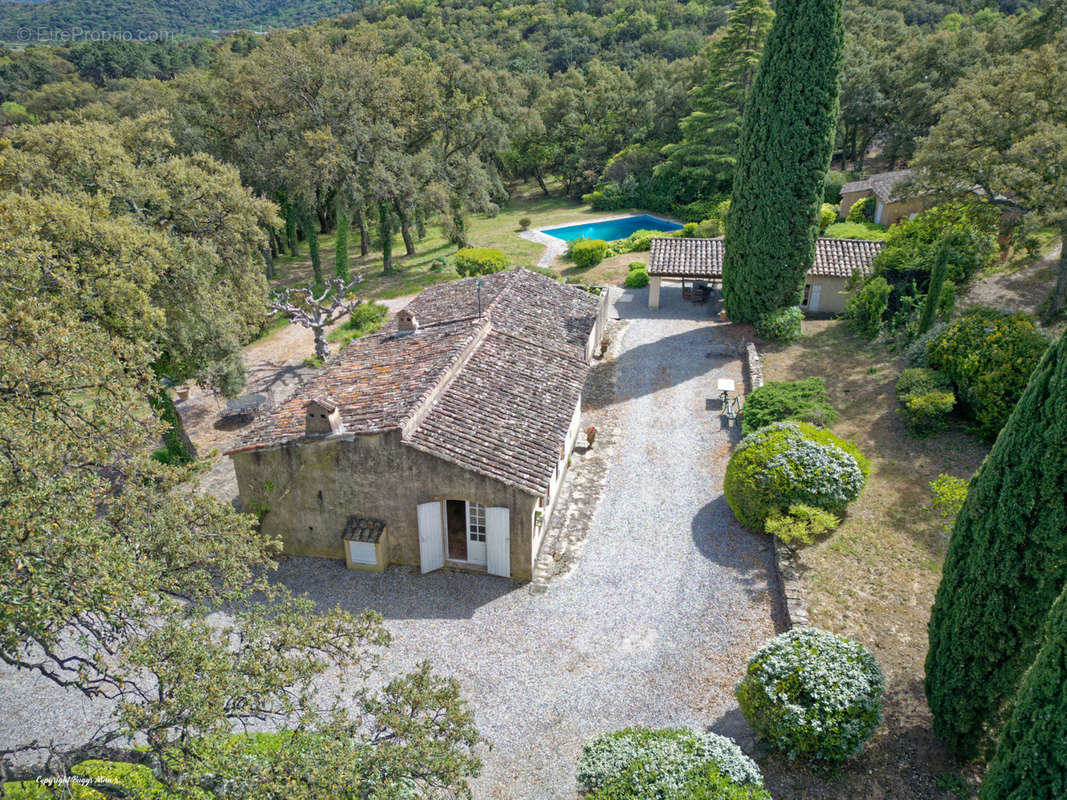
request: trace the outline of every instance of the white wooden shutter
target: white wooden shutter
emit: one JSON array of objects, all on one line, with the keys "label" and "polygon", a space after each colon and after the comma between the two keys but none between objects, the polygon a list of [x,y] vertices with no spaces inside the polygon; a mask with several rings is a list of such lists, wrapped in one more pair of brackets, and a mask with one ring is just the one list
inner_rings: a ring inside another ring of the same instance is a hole
[{"label": "white wooden shutter", "polygon": [[510,577],[510,512],[508,507],[488,507],[486,511],[486,527],[487,569],[490,574],[506,577]]},{"label": "white wooden shutter", "polygon": [[417,505],[421,572],[425,573],[444,567],[444,552],[441,507],[440,502],[431,502]]},{"label": "white wooden shutter", "polygon": [[819,310],[819,303],[821,286],[817,284],[812,284],[810,292],[808,306],[809,310],[814,312]]}]

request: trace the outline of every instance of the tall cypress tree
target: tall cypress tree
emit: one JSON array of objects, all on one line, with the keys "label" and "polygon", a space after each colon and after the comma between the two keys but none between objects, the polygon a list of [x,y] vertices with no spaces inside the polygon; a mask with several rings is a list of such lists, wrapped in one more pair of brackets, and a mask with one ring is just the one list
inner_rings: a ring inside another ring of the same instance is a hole
[{"label": "tall cypress tree", "polygon": [[949,252],[947,244],[942,240],[931,275],[926,299],[918,329],[919,336],[928,331],[933,324],[939,306],[948,268]]},{"label": "tall cypress tree", "polygon": [[335,269],[336,275],[347,282],[349,278],[349,233],[351,217],[348,207],[343,200],[338,199],[336,208],[337,226],[335,241]]},{"label": "tall cypress tree", "polygon": [[725,237],[723,294],[726,311],[732,320],[754,322],[767,312],[801,303],[804,277],[813,262],[825,176],[829,165],[837,119],[839,79],[843,57],[842,0],[780,0],[745,113]]},{"label": "tall cypress tree", "polygon": [[968,759],[978,753],[988,729],[996,729],[1003,705],[1014,694],[1020,677],[1034,659],[1042,626],[1067,577],[1067,335],[1046,351],[1006,424],[969,487],[965,501],[955,523],[930,621],[925,690],[934,718],[934,731],[957,754]]},{"label": "tall cypress tree", "polygon": [[1067,797],[1067,588],[1054,604],[1048,618],[1044,642],[1020,687],[1010,719],[1003,732],[994,757],[986,773],[978,800],[1060,800]]},{"label": "tall cypress tree", "polygon": [[300,221],[301,228],[304,233],[309,245],[309,254],[312,266],[314,283],[317,287],[323,284],[323,278],[319,248],[318,233],[314,216],[311,212],[305,212]]},{"label": "tall cypress tree", "polygon": [[694,111],[678,123],[682,133],[682,140],[662,149],[667,161],[657,167],[657,175],[674,177],[684,197],[709,198],[730,188],[736,164],[737,148],[745,106],[757,72],[761,55],[774,15],[768,0],[743,0],[729,13],[723,35],[712,43],[707,54],[708,65],[705,81],[689,93]]}]

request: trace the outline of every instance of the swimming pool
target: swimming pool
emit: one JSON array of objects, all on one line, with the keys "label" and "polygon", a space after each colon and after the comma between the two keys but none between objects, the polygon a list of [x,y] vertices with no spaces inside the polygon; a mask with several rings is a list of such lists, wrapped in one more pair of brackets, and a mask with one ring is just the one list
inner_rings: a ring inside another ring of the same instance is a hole
[{"label": "swimming pool", "polygon": [[637,215],[612,220],[590,223],[584,223],[542,230],[542,233],[557,239],[569,242],[579,238],[598,239],[609,241],[624,239],[639,230],[653,230],[666,232],[680,230],[682,225],[647,215]]}]

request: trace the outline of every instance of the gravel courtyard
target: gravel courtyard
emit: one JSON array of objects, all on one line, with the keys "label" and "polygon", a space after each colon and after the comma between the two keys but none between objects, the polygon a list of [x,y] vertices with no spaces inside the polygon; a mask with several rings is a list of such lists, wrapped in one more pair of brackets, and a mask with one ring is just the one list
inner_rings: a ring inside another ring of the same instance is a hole
[{"label": "gravel courtyard", "polygon": [[715,392],[716,378],[729,376],[742,386],[739,361],[708,354],[718,340],[715,326],[709,326],[709,308],[682,303],[679,290],[666,290],[664,308],[649,313],[645,292],[628,292],[615,308],[629,323],[619,350],[616,404],[589,412],[617,414],[618,432],[603,495],[596,509],[582,555],[570,575],[551,581],[543,594],[495,577],[391,568],[381,576],[348,572],[341,563],[296,558],[283,562],[278,579],[330,606],[379,609],[396,637],[385,666],[403,670],[428,657],[439,671],[457,677],[474,708],[480,732],[493,744],[474,792],[478,800],[572,798],[575,792],[574,767],[582,742],[592,734],[630,725],[685,725],[734,735],[748,748],[751,738],[733,700],[733,687],[754,647],[773,634],[770,550],[764,540],[737,527],[722,495],[722,475],[736,431],[721,427]]},{"label": "gravel courtyard", "polygon": [[[711,324],[712,307],[684,304],[678,290],[665,290],[663,309],[648,312],[646,291],[626,292],[615,306],[626,330],[615,346],[617,379],[613,403],[603,396],[591,403],[585,418],[616,429],[595,447],[609,448],[603,492],[591,517],[583,551],[569,572],[551,579],[543,590],[499,578],[442,571],[424,576],[409,568],[391,568],[381,575],[350,572],[340,563],[315,559],[283,559],[277,578],[327,607],[380,610],[396,638],[385,659],[386,672],[408,669],[427,657],[440,672],[457,677],[492,748],[483,753],[486,769],[473,788],[476,800],[568,800],[575,796],[574,766],[583,740],[596,733],[631,725],[683,725],[726,733],[751,750],[751,736],[733,700],[733,687],[754,647],[774,634],[771,550],[766,541],[737,527],[722,495],[723,471],[737,431],[721,424],[714,386],[718,377],[742,378],[737,358],[714,354],[728,327]],[[103,705],[90,706],[44,683],[2,667],[0,675],[0,747],[35,738],[73,741],[107,712]]]}]

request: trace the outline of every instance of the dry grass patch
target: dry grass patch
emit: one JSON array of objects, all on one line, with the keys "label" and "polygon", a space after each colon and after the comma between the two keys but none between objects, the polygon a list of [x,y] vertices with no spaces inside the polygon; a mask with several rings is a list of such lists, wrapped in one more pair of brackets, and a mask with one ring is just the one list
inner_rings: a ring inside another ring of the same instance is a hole
[{"label": "dry grass patch", "polygon": [[557,258],[553,265],[553,269],[561,274],[565,280],[576,280],[586,283],[597,285],[603,285],[622,286],[629,271],[629,264],[637,262],[648,263],[649,251],[625,253],[605,259],[594,267],[586,269],[579,268],[562,258]]},{"label": "dry grass patch", "polygon": [[949,798],[956,796],[938,785],[938,777],[962,769],[933,736],[922,684],[927,642],[926,628],[948,538],[932,508],[928,483],[942,472],[970,479],[989,448],[959,429],[921,440],[910,438],[896,412],[894,384],[904,361],[881,345],[865,343],[851,334],[842,320],[803,323],[804,338],[791,346],[763,348],[765,377],[771,381],[824,377],[833,406],[841,413],[833,431],[856,442],[872,462],[872,474],[863,495],[849,507],[849,515],[832,537],[800,551],[799,563],[806,600],[813,625],[858,639],[873,650],[886,675],[885,722],[862,753],[833,776],[815,775],[773,756],[764,763],[770,789],[776,798],[876,799]]}]

